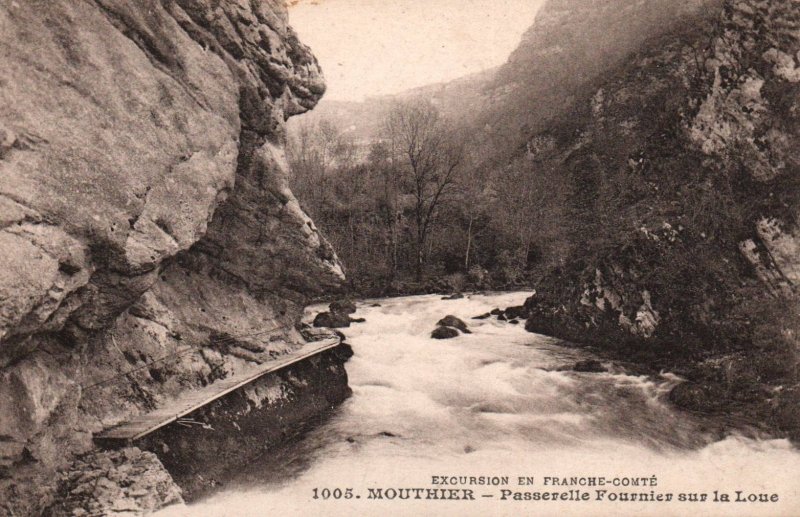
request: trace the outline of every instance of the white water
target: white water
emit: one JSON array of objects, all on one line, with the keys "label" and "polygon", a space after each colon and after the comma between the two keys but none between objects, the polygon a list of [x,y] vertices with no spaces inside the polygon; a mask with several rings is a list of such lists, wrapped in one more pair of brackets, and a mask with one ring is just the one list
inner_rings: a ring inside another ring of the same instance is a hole
[{"label": "white water", "polygon": [[[668,375],[657,379],[628,375],[618,367],[603,375],[556,370],[587,356],[581,351],[561,347],[553,340],[525,332],[521,325],[469,318],[494,308],[522,304],[525,292],[443,301],[436,295],[377,300],[381,307],[361,302],[357,315],[368,320],[344,330],[356,353],[346,365],[354,395],[328,419],[302,439],[244,467],[222,492],[193,506],[168,508],[162,515],[236,516],[297,515],[681,515],[800,515],[800,454],[785,440],[754,440],[734,434],[720,440],[717,424],[670,408],[663,397],[678,380]],[[590,502],[499,501],[500,488],[530,491],[565,491],[571,487],[542,487],[543,476],[658,477],[658,487],[604,487],[613,491],[678,493],[749,492],[778,494],[778,503],[707,503],[673,502],[667,504],[594,501],[594,488],[583,487],[593,495]],[[510,476],[510,487],[467,486],[479,497],[477,501],[367,500],[368,488],[431,488],[432,475]],[[428,337],[436,321],[448,313],[464,318],[474,333],[442,342]],[[351,488],[362,498],[343,501],[312,499],[312,488]],[[535,487],[516,486],[517,476],[534,476]],[[481,498],[479,494],[494,494],[495,498]]]}]

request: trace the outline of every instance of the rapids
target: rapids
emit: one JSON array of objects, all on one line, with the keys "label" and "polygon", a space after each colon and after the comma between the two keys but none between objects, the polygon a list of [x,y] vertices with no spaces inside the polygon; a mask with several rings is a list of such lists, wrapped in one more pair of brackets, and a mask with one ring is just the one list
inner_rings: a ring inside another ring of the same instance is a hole
[{"label": "rapids", "polygon": [[[568,370],[578,360],[591,357],[585,351],[562,346],[554,339],[525,332],[522,325],[470,318],[494,308],[522,304],[526,292],[468,296],[458,300],[442,300],[437,295],[361,301],[356,316],[367,320],[343,330],[355,353],[346,366],[354,395],[305,436],[241,468],[219,493],[190,506],[169,508],[160,515],[240,516],[295,515],[567,515],[800,515],[800,455],[786,440],[760,439],[751,432],[722,433],[716,422],[672,408],[665,396],[680,379],[668,374],[655,378],[629,374],[612,364],[608,373],[579,373]],[[477,501],[369,500],[368,488],[433,488],[432,476],[509,476],[509,487],[463,486],[474,490]],[[735,491],[778,494],[777,503],[705,503],[673,501],[663,506],[651,503],[594,501],[594,489],[630,492],[697,493],[726,492],[735,500]],[[544,477],[657,478],[657,487],[543,487]],[[592,493],[591,502],[500,501],[500,488],[519,491],[583,489]],[[450,313],[466,321],[473,333],[442,341],[429,338],[437,320]],[[351,488],[360,499],[313,499],[313,489]],[[535,486],[517,486],[517,477],[533,477]],[[309,307],[308,319],[324,308]]]}]

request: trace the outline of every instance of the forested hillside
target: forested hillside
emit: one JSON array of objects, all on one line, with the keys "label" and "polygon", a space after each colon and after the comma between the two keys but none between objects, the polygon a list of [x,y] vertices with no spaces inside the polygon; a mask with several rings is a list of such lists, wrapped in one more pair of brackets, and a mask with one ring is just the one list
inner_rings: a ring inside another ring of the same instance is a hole
[{"label": "forested hillside", "polygon": [[[552,165],[533,155],[555,151],[551,137],[535,138],[537,131],[571,118],[612,69],[648,42],[677,26],[694,24],[702,6],[719,6],[718,0],[636,2],[615,0],[599,2],[547,2],[505,66],[450,82],[422,87],[395,96],[370,98],[363,102],[323,101],[314,111],[290,122],[288,154],[292,167],[295,192],[337,250],[355,290],[369,293],[492,287],[531,286],[547,269],[563,263],[567,243],[563,237],[569,215],[564,208],[569,189]],[[457,166],[441,186],[430,174],[429,183],[417,189],[411,159],[388,128],[390,113],[400,107],[406,110],[423,109],[436,113],[438,130],[459,141],[460,155]],[[432,197],[422,204],[432,209],[426,220],[425,238],[420,240],[414,191]],[[420,255],[423,273],[419,274]]]}]

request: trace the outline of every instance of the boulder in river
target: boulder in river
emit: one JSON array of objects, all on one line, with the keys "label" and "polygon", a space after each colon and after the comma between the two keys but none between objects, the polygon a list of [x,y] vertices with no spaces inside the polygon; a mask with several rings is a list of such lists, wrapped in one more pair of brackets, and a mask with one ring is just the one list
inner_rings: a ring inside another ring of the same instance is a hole
[{"label": "boulder in river", "polygon": [[436,323],[440,326],[451,327],[459,330],[464,333],[471,333],[467,327],[466,323],[462,320],[452,315],[448,315],[443,318]]},{"label": "boulder in river", "polygon": [[800,413],[798,410],[800,399],[800,386],[794,386],[783,390],[777,395],[773,412],[774,419],[781,428],[788,431],[790,438],[796,442],[800,442]]},{"label": "boulder in river", "polygon": [[480,320],[487,319],[492,315],[489,313],[485,313],[480,315],[472,317],[472,319],[476,319]]},{"label": "boulder in river", "polygon": [[607,369],[600,361],[592,359],[577,361],[573,367],[573,371],[579,372],[594,373],[600,373],[607,372]]},{"label": "boulder in river", "polygon": [[719,410],[724,400],[724,394],[718,386],[705,383],[685,382],[674,387],[669,394],[669,400],[678,407],[694,411],[704,411],[706,412]]},{"label": "boulder in river", "polygon": [[358,318],[350,318],[350,322],[353,323],[362,323],[366,322],[366,319],[362,317]]},{"label": "boulder in river", "polygon": [[316,328],[306,324],[301,324],[298,328],[299,332],[307,342],[320,341],[320,340],[329,339],[337,336],[336,331],[332,330],[329,328]]},{"label": "boulder in river", "polygon": [[525,319],[528,317],[529,313],[528,309],[523,305],[518,306],[512,306],[505,309],[504,314],[507,319]]},{"label": "boulder in river", "polygon": [[455,293],[448,296],[446,296],[442,297],[442,300],[450,300],[463,299],[464,295],[461,293]]},{"label": "boulder in river", "polygon": [[356,312],[357,308],[355,304],[352,300],[348,299],[343,299],[341,300],[337,300],[329,304],[329,308],[330,312],[334,313],[347,314],[351,314]]},{"label": "boulder in river", "polygon": [[351,322],[350,318],[347,314],[332,312],[321,312],[314,318],[313,325],[317,327],[340,328],[349,327]]},{"label": "boulder in river", "polygon": [[342,343],[337,347],[333,349],[334,354],[342,361],[346,361],[354,355],[354,352],[351,345],[344,342],[344,337],[342,337]]},{"label": "boulder in river", "polygon": [[447,326],[438,326],[431,334],[432,339],[448,339],[456,337],[459,335],[459,331],[455,328]]}]

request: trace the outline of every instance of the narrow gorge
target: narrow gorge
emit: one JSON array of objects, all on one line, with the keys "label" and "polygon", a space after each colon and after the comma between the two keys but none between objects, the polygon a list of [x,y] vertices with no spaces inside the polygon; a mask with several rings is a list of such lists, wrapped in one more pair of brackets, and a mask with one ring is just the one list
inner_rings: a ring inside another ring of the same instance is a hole
[{"label": "narrow gorge", "polygon": [[[775,485],[785,511],[800,495],[791,474],[800,464],[800,129],[800,5],[794,0],[544,0],[508,59],[467,77],[360,100],[327,100],[321,64],[289,24],[290,8],[320,7],[323,31],[338,30],[335,2],[267,0],[0,0],[0,278],[0,515],[245,515],[342,513],[343,506],[301,506],[321,487],[363,490],[409,481],[410,474],[567,475],[565,463],[659,478],[666,484],[739,483],[738,473],[751,469]],[[345,509],[386,516],[399,507],[365,499]],[[483,514],[500,513],[491,494],[470,509]],[[632,513],[607,500],[596,511]],[[308,304],[335,299],[341,311]],[[363,28],[342,8],[350,31]],[[484,26],[459,31],[477,39]]]}]

